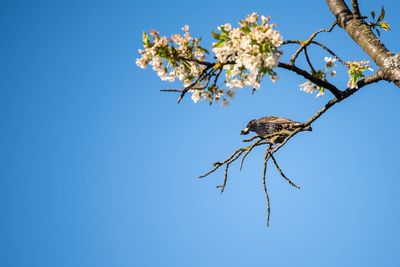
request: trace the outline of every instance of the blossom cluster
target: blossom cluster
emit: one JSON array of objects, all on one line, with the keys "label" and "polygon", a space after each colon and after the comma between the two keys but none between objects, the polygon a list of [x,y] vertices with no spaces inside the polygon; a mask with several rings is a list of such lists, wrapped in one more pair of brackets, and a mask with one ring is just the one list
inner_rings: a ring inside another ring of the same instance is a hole
[{"label": "blossom cluster", "polygon": [[363,72],[367,70],[373,71],[369,64],[369,61],[363,60],[365,61],[357,61],[349,62],[351,61],[346,62],[346,64],[348,68],[349,82],[348,80],[347,86],[350,88],[358,88],[357,84],[358,80],[364,78],[364,76]]},{"label": "blossom cluster", "polygon": [[[336,58],[328,57],[324,57],[325,64],[325,68],[323,70],[319,70],[312,74],[317,78],[325,81],[327,80],[327,76],[331,76],[332,77],[336,76],[336,71],[332,68],[336,67]],[[303,91],[306,93],[313,94],[313,93],[318,91],[317,98],[323,96],[325,93],[324,88],[315,84],[309,80],[308,80],[302,84],[299,85],[301,91]]]},{"label": "blossom cluster", "polygon": [[260,87],[261,80],[267,73],[273,82],[277,81],[277,76],[273,69],[277,66],[281,53],[278,49],[282,44],[282,37],[279,32],[273,29],[274,24],[268,24],[269,18],[252,13],[243,20],[239,21],[239,27],[233,28],[231,24],[227,23],[218,27],[219,32],[212,32],[213,36],[216,41],[213,45],[213,51],[219,63],[223,65],[223,68],[226,72],[226,84],[230,89],[241,88],[248,86],[256,89]]},{"label": "blossom cluster", "polygon": [[163,81],[173,82],[177,79],[183,82],[185,87],[191,85],[204,69],[206,65],[200,64],[205,58],[205,54],[209,52],[199,45],[200,39],[191,37],[189,30],[189,26],[185,25],[182,29],[184,33],[182,34],[175,34],[168,38],[165,36],[160,36],[159,31],[151,30],[148,35],[145,31],[143,34],[143,44],[144,50],[140,49],[138,50],[142,57],[136,60],[136,64],[140,67],[144,69],[150,64],[154,70]]},{"label": "blossom cluster", "polygon": [[[201,38],[192,38],[187,25],[182,28],[183,34],[174,34],[170,37],[162,36],[155,29],[143,34],[143,49],[138,50],[142,56],[135,61],[138,66],[145,69],[149,64],[163,81],[173,82],[178,80],[183,82],[184,91],[192,94],[191,98],[195,103],[203,99],[209,102],[222,100],[223,104],[228,103],[226,98],[232,98],[235,94],[235,89],[247,86],[251,87],[255,90],[260,87],[260,83],[263,77],[267,74],[274,83],[277,79],[277,75],[273,69],[277,66],[281,53],[278,49],[282,44],[282,37],[279,32],[273,29],[274,25],[269,23],[269,18],[253,13],[239,21],[239,27],[234,28],[228,23],[218,27],[219,31],[211,33],[215,40],[212,50],[215,54],[216,63],[210,63],[205,61],[207,50],[199,45]],[[216,85],[221,74],[225,74],[224,82],[227,88],[223,89]]]}]

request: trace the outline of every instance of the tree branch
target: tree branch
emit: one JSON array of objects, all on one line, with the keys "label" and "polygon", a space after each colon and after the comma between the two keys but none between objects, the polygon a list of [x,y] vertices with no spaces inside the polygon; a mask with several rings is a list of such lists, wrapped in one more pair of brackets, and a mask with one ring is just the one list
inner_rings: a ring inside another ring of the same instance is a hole
[{"label": "tree branch", "polygon": [[[262,178],[263,186],[267,204],[267,225],[269,225],[270,215],[270,201],[266,184],[267,164],[269,159],[272,159],[273,163],[280,174],[290,185],[296,188],[300,188],[286,176],[275,159],[274,154],[287,144],[288,141],[301,131],[310,125],[319,118],[333,106],[348,98],[363,87],[369,84],[383,80],[383,70],[379,70],[374,74],[365,78],[357,82],[358,88],[348,88],[342,92],[339,98],[334,98],[329,101],[318,111],[305,122],[301,124],[298,128],[291,132],[288,131],[275,133],[264,137],[259,136],[255,136],[249,139],[242,141],[249,142],[259,138],[248,146],[240,148],[235,151],[228,158],[221,162],[217,162],[213,164],[215,166],[209,171],[198,178],[203,178],[213,173],[221,167],[225,165],[225,167],[223,183],[216,187],[221,189],[221,194],[224,190],[228,179],[228,171],[231,164],[237,160],[243,155],[240,164],[240,170],[242,169],[244,161],[248,154],[256,147],[264,145],[267,146],[264,158],[264,165]],[[282,135],[286,136],[283,142],[273,146],[269,139],[270,138],[277,135]]]},{"label": "tree branch", "polygon": [[340,27],[342,27],[348,34],[365,52],[376,64],[382,68],[385,74],[385,79],[394,83],[400,88],[400,54],[395,55],[385,47],[383,43],[374,35],[371,29],[363,19],[355,17],[350,11],[344,0],[326,0],[327,3],[331,11],[335,17]]},{"label": "tree branch", "polygon": [[278,67],[292,71],[299,75],[300,75],[309,80],[315,84],[324,88],[331,92],[336,98],[341,98],[342,96],[342,92],[335,86],[327,81],[322,80],[312,75],[306,71],[294,65],[289,64],[281,62],[278,62]]}]

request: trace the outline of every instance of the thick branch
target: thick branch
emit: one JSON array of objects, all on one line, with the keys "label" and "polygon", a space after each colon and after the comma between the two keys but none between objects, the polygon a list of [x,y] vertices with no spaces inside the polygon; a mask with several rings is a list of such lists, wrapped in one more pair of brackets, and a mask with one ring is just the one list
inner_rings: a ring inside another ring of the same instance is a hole
[{"label": "thick branch", "polygon": [[356,17],[360,17],[361,16],[359,8],[358,1],[356,0],[352,0],[352,12]]},{"label": "thick branch", "polygon": [[400,55],[395,56],[394,54],[387,49],[373,33],[370,27],[366,24],[364,20],[353,15],[346,4],[344,0],[326,0],[327,3],[331,11],[336,18],[339,24],[349,35],[366,53],[376,64],[382,68],[385,73],[385,79],[394,83],[400,88]]}]

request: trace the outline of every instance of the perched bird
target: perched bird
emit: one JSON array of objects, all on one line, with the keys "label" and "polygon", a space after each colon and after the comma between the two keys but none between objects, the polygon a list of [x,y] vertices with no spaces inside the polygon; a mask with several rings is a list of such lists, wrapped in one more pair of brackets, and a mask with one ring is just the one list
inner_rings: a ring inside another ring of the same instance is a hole
[{"label": "perched bird", "polygon": [[[274,144],[283,142],[288,135],[288,133],[293,131],[302,125],[300,122],[293,121],[285,118],[273,116],[264,117],[257,119],[251,120],[247,125],[241,132],[241,135],[246,135],[251,131],[257,133],[259,136],[264,137],[277,133],[282,132],[281,134],[267,138],[270,142]],[[308,126],[301,130],[304,131],[312,131],[311,126]]]}]

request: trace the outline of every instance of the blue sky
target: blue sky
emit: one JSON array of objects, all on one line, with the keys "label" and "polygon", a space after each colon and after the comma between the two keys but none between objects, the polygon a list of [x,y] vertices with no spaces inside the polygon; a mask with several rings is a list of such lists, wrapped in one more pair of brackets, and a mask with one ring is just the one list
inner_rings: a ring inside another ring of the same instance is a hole
[{"label": "blue sky", "polygon": [[[262,150],[250,155],[242,173],[234,165],[226,190],[222,196],[215,186],[223,180],[221,171],[201,181],[196,178],[210,167],[212,162],[222,159],[241,145],[240,131],[250,119],[268,115],[277,115],[303,121],[313,114],[331,95],[318,99],[299,91],[297,86],[304,79],[279,69],[280,81],[275,85],[265,80],[260,91],[253,95],[247,90],[241,90],[228,108],[204,103],[193,104],[189,97],[177,106],[176,95],[159,93],[159,89],[168,87],[149,69],[143,71],[134,64],[143,31],[154,28],[168,35],[179,31],[184,24],[190,24],[193,35],[204,36],[204,44],[211,41],[209,33],[220,24],[237,21],[253,11],[272,17],[285,39],[303,39],[316,29],[329,26],[333,19],[324,1],[206,1],[194,2],[177,1],[1,1],[0,6],[1,47],[0,110],[1,121],[0,142],[0,191],[1,223],[0,266],[349,266],[399,266],[398,249],[400,231],[398,152],[400,148],[398,119],[400,90],[391,84],[381,83],[370,86],[335,107],[313,125],[314,131],[298,135],[276,156],[286,173],[302,187],[298,191],[286,184],[272,167],[267,178],[272,206],[271,227],[265,225],[265,202],[261,182]],[[394,30],[381,36],[383,41],[391,51],[398,51],[400,28],[398,1],[361,1],[361,11],[366,14],[384,5],[387,12],[386,18]],[[321,39],[346,60],[369,59],[339,28],[331,34],[321,35]],[[316,49],[311,51],[313,60],[322,63],[323,53]],[[346,84],[345,73],[336,78],[341,89]],[[285,60],[291,49],[285,48]]]}]

